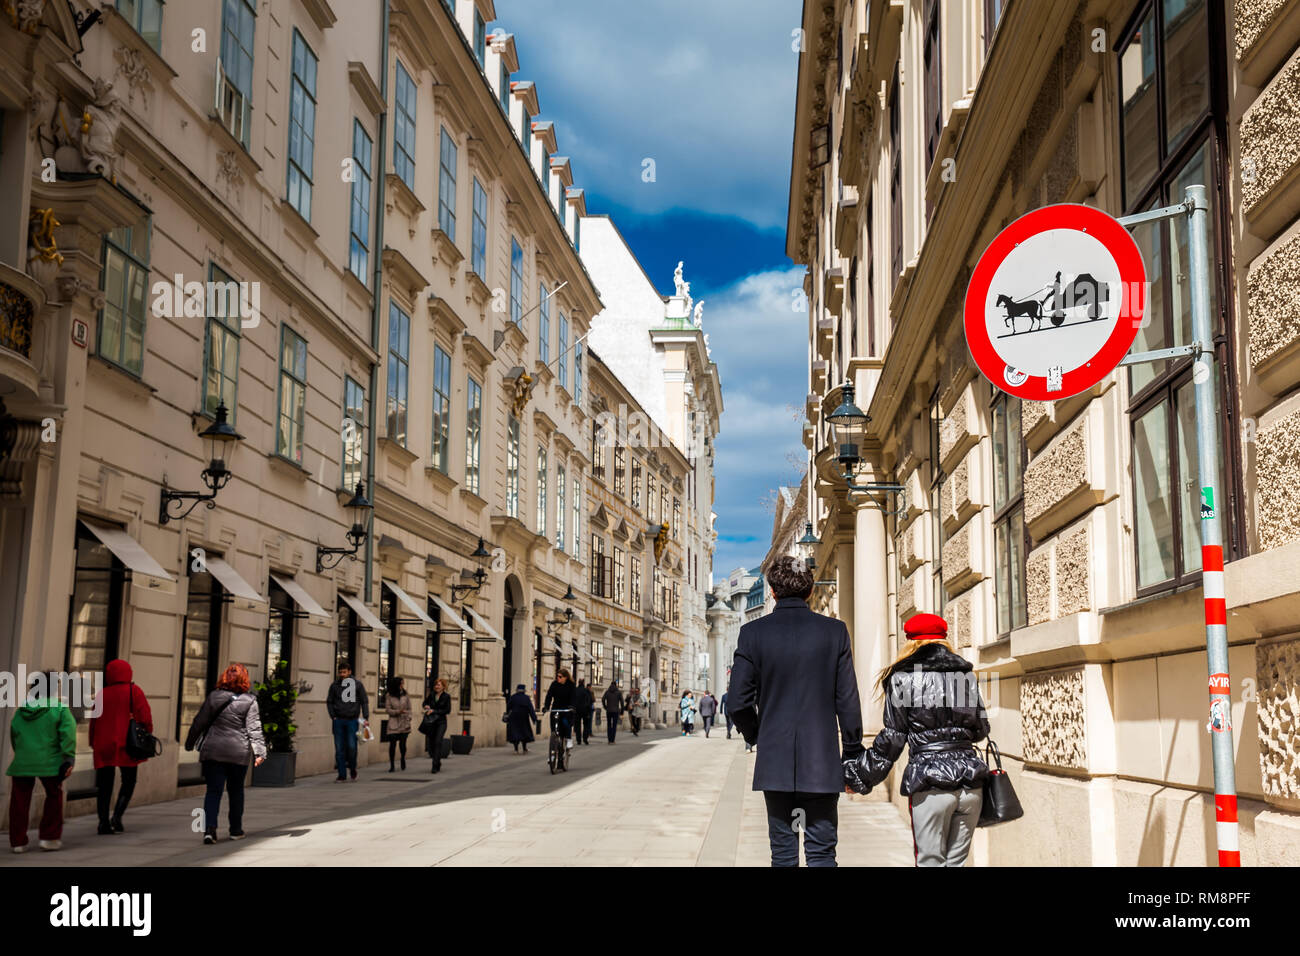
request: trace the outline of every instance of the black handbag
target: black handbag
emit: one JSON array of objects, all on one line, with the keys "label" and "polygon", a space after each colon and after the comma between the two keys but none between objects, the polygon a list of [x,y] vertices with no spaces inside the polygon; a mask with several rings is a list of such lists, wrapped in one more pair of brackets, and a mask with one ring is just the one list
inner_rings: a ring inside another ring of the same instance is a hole
[{"label": "black handbag", "polygon": [[129,686],[128,695],[129,719],[124,747],[130,757],[136,760],[146,760],[160,755],[162,751],[162,745],[159,739],[145,730],[141,724],[134,719],[133,711],[134,683]]},{"label": "black handbag", "polygon": [[427,713],[424,716],[418,728],[419,732],[427,736],[433,733],[437,723],[437,718],[434,713]]},{"label": "black handbag", "polygon": [[[989,766],[989,771],[984,783],[982,804],[978,827],[987,827],[1019,819],[1025,814],[1012,785],[1010,778],[1002,768],[1000,752],[995,742],[990,739],[986,747],[985,761]],[[996,767],[989,762],[990,752]]]}]

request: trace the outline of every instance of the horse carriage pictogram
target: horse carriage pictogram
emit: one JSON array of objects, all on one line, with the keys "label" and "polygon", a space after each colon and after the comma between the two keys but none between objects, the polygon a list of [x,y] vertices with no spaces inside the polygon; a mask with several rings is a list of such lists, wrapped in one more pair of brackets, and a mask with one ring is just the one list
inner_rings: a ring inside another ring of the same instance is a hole
[{"label": "horse carriage pictogram", "polygon": [[[1080,273],[1062,286],[1062,272],[1057,272],[1053,282],[1026,296],[1015,299],[1006,294],[999,294],[994,303],[1005,310],[1005,324],[1012,335],[1041,330],[1043,317],[1049,318],[1052,327],[1061,327],[1065,322],[1068,311],[1080,308],[1086,309],[1087,322],[1107,317],[1104,310],[1110,294],[1107,285],[1088,273]],[[1015,320],[1022,317],[1029,318],[1029,327],[1017,333]],[[1045,291],[1046,295],[1037,297]]]}]

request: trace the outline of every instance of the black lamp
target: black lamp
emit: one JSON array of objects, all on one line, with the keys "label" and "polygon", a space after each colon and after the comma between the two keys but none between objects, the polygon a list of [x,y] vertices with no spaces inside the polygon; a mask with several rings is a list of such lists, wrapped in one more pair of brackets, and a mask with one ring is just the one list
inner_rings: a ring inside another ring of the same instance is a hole
[{"label": "black lamp", "polygon": [[[210,510],[215,507],[214,499],[219,491],[227,485],[233,475],[227,466],[227,458],[232,455],[237,442],[244,439],[228,422],[228,408],[222,403],[217,406],[213,423],[198,435],[206,444],[209,456],[209,464],[200,475],[209,492],[193,492],[169,490],[164,483],[160,503],[159,524],[163,525],[174,519],[179,520],[187,516],[200,503],[205,503]],[[189,507],[174,514],[169,512],[170,504],[174,502],[181,504],[190,501]]]},{"label": "black lamp", "polygon": [[[330,548],[317,546],[316,568],[318,573],[336,567],[346,555],[354,560],[356,555],[368,536],[367,527],[368,514],[373,506],[364,495],[364,482],[358,482],[354,495],[344,506],[351,513],[353,520],[352,528],[345,535],[351,547]],[[326,558],[334,558],[328,562]]]},{"label": "black lamp", "polygon": [[478,566],[473,573],[473,583],[467,584],[452,584],[453,601],[460,599],[461,591],[467,594],[475,592],[481,588],[486,581],[487,575],[484,564],[493,557],[491,552],[486,549],[484,540],[480,535],[475,549],[469,556],[477,562]]},{"label": "black lamp", "polygon": [[[855,473],[861,461],[859,432],[863,431],[871,420],[870,416],[854,403],[855,390],[851,381],[845,381],[841,388],[841,404],[825,418],[834,428],[837,447],[836,460],[839,466],[839,477],[848,491],[865,493],[882,513],[896,515],[904,514],[906,510],[904,487],[898,484],[874,483],[859,484],[854,481]],[[810,523],[805,539],[812,533]]]},{"label": "black lamp", "polygon": [[821,543],[820,539],[814,534],[812,523],[806,522],[805,533],[796,543],[799,555],[805,562],[809,571],[816,570],[815,553],[817,548]]}]

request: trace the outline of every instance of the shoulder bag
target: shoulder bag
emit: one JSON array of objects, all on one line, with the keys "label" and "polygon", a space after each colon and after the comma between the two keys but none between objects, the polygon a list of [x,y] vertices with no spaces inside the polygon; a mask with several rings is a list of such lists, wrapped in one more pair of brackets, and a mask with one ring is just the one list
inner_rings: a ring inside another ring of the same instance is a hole
[{"label": "shoulder bag", "polygon": [[186,751],[192,751],[197,750],[201,751],[207,736],[220,714],[238,697],[243,695],[232,693],[232,696],[216,709],[206,726],[194,737],[193,742],[187,741],[186,746]]},{"label": "shoulder bag", "polygon": [[[983,800],[978,827],[986,827],[1012,821],[1022,817],[1024,812],[1009,777],[1002,768],[1000,753],[995,742],[990,739],[986,747],[985,762],[990,765],[988,775],[984,781]],[[993,761],[988,760],[991,753]]]},{"label": "shoulder bag", "polygon": [[134,689],[134,684],[130,683],[128,693],[129,719],[124,747],[128,755],[134,760],[146,760],[160,755],[162,751],[162,745],[159,739],[145,730],[143,726],[135,720],[133,713]]}]

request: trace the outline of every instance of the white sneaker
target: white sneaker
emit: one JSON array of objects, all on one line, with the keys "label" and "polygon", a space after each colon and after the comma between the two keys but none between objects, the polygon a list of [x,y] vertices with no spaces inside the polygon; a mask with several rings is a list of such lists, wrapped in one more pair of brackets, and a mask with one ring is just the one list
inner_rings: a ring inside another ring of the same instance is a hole
[{"label": "white sneaker", "polygon": [[15,854],[19,854],[23,853],[28,852],[29,846],[25,844],[20,846],[11,846],[11,852]]},{"label": "white sneaker", "polygon": [[566,739],[565,746],[566,744],[566,749],[572,749],[574,743],[572,739]]},{"label": "white sneaker", "polygon": [[62,845],[61,840],[40,840],[39,843],[40,848],[44,851],[56,851],[61,849]]}]

